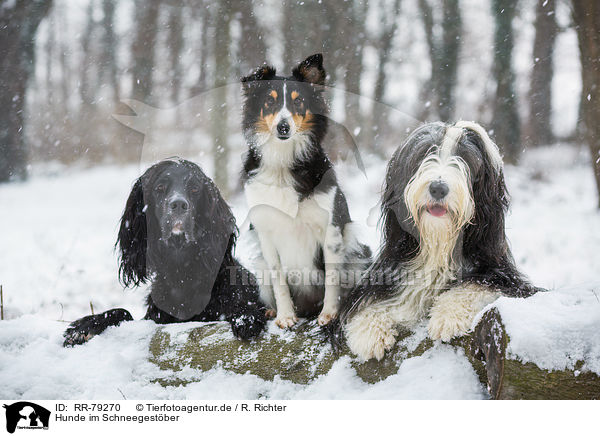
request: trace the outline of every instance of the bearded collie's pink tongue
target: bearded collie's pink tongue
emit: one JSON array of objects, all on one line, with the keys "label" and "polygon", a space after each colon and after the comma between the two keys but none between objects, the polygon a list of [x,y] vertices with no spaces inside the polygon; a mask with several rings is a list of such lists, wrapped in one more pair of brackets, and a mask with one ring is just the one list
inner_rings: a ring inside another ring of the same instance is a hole
[{"label": "bearded collie's pink tongue", "polygon": [[430,214],[436,217],[440,217],[444,216],[447,212],[446,208],[442,206],[432,205],[434,206],[429,206],[427,209]]}]

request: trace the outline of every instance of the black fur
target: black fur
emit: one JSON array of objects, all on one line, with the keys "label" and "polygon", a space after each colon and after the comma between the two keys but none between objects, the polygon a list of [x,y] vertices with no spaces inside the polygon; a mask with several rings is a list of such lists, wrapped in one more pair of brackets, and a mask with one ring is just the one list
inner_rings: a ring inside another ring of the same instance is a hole
[{"label": "black fur", "polygon": [[[120,249],[119,277],[125,286],[135,286],[151,281],[151,291],[147,298],[147,312],[144,318],[162,324],[186,321],[211,321],[224,319],[230,322],[234,334],[241,339],[247,339],[259,334],[265,325],[264,308],[258,301],[258,290],[254,278],[233,256],[237,234],[234,217],[216,187],[197,165],[185,160],[165,160],[151,167],[135,182],[123,212],[116,246]],[[73,322],[65,333],[65,346],[83,343],[107,328],[134,319],[125,309],[113,309],[103,313],[85,317]],[[188,202],[188,207],[178,215],[169,208],[175,195]],[[174,294],[181,295],[183,307],[189,302],[190,307],[179,310],[169,306],[168,296]],[[182,233],[171,233],[175,225],[182,229]]]}]

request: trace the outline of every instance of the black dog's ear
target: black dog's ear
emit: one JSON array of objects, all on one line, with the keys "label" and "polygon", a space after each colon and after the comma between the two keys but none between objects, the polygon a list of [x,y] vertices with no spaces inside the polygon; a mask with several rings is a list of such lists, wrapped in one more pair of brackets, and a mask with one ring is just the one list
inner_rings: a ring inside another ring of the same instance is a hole
[{"label": "black dog's ear", "polygon": [[265,64],[261,67],[257,68],[253,73],[240,79],[243,85],[243,89],[246,91],[250,89],[254,82],[265,80],[270,80],[274,78],[276,74],[276,70],[271,66]]},{"label": "black dog's ear", "polygon": [[322,85],[325,83],[326,73],[323,67],[323,55],[319,53],[310,56],[300,63],[292,72],[295,78],[301,81],[308,82],[313,84]]},{"label": "black dog's ear", "polygon": [[215,252],[216,257],[222,256],[222,254],[227,247],[229,240],[231,236],[236,237],[238,229],[237,228],[235,218],[229,206],[222,196],[219,190],[212,180],[206,177],[205,186],[208,197],[206,200],[206,207],[202,209],[200,218],[203,228],[209,228],[215,243],[211,247]]},{"label": "black dog's ear", "polygon": [[132,285],[136,286],[141,283],[145,283],[147,278],[146,265],[147,233],[147,225],[143,193],[142,176],[135,183],[128,198],[123,214],[120,221],[120,226],[116,245],[120,250],[120,257],[119,276],[122,283],[126,286]]}]

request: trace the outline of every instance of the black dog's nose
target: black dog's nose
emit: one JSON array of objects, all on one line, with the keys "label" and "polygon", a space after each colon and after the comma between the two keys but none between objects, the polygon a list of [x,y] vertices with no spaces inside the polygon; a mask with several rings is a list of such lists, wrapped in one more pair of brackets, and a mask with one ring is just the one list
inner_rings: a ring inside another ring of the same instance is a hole
[{"label": "black dog's nose", "polygon": [[432,181],[429,187],[429,191],[432,197],[437,200],[441,200],[448,194],[449,190],[448,185],[444,181],[440,180]]},{"label": "black dog's nose", "polygon": [[286,120],[282,120],[278,123],[277,127],[277,131],[279,136],[282,137],[288,137],[291,129],[289,124]]},{"label": "black dog's nose", "polygon": [[183,212],[188,210],[189,209],[189,205],[188,201],[183,198],[177,198],[169,201],[169,208],[173,211]]}]

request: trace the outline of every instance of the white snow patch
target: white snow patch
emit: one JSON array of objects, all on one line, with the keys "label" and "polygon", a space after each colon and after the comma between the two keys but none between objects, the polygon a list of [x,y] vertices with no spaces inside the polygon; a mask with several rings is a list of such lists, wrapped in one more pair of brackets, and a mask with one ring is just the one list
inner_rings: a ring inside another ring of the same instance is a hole
[{"label": "white snow patch", "polygon": [[581,371],[591,371],[600,375],[600,291],[584,290],[557,290],[550,292],[537,294],[527,299],[500,298],[494,305],[498,308],[510,339],[507,353],[525,362],[532,362],[542,368],[553,370],[574,369],[578,361],[584,362]]}]

